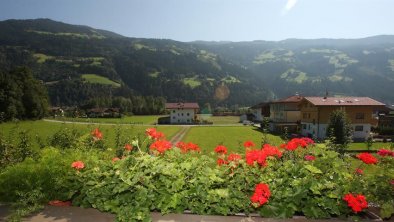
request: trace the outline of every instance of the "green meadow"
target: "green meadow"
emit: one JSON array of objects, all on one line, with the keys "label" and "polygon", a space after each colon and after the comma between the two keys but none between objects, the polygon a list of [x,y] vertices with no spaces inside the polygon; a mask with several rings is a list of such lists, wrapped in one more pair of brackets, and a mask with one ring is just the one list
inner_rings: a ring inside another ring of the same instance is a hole
[{"label": "green meadow", "polygon": [[124,124],[156,124],[158,120],[158,118],[162,117],[164,115],[136,115],[134,116],[124,116],[120,118],[64,118],[66,117],[55,118],[54,120],[66,121],[73,122],[97,123],[103,123]]},{"label": "green meadow", "polygon": [[[19,133],[23,131],[27,132],[29,136],[29,142],[35,149],[39,149],[40,143],[47,144],[50,138],[57,132],[62,129],[76,130],[82,134],[90,134],[95,128],[99,128],[103,135],[103,140],[106,146],[110,148],[115,147],[115,140],[116,132],[119,131],[121,136],[124,140],[131,141],[135,136],[144,135],[145,130],[151,126],[133,125],[119,125],[93,124],[89,123],[83,124],[70,123],[50,122],[40,120],[38,121],[32,121],[10,122],[0,124],[0,136],[8,140],[18,143],[19,137]],[[166,135],[167,139],[171,139],[180,129],[180,127],[174,126],[155,126],[157,130],[161,131]]]},{"label": "green meadow", "polygon": [[120,84],[109,79],[105,77],[94,74],[83,74],[82,77],[84,80],[90,83],[95,83],[99,84],[110,85],[114,87],[120,87]]}]

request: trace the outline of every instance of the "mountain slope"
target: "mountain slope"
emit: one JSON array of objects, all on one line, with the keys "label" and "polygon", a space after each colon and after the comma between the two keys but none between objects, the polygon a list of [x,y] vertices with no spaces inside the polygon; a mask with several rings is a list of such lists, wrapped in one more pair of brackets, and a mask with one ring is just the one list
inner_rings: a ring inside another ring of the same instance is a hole
[{"label": "mountain slope", "polygon": [[[206,42],[202,41],[186,43],[171,40],[131,38],[85,26],[71,25],[46,19],[34,20],[9,20],[0,22],[0,68],[7,71],[16,66],[25,65],[31,68],[36,77],[44,81],[48,86],[52,104],[68,105],[77,99],[85,100],[95,96],[95,93],[76,92],[71,90],[67,95],[60,87],[68,86],[73,89],[77,86],[86,90],[97,86],[96,96],[102,97],[114,95],[121,96],[127,94],[164,97],[169,101],[197,101],[202,105],[209,103],[214,106],[249,105],[276,98],[286,97],[297,92],[303,95],[323,95],[328,91],[330,95],[369,96],[388,104],[394,104],[393,86],[394,82],[394,36],[378,36],[359,39],[322,39],[308,40],[290,39],[276,42],[270,41],[236,42]],[[96,86],[82,77],[87,74],[104,77],[114,84]],[[103,86],[109,92],[103,91]]]},{"label": "mountain slope", "polygon": [[85,74],[93,74],[105,77],[130,89],[137,95],[148,95],[165,97],[169,101],[196,101],[201,104],[210,103],[215,106],[222,105],[249,105],[272,98],[272,93],[248,71],[240,67],[222,59],[214,53],[195,47],[191,44],[167,40],[127,38],[116,34],[83,26],[70,25],[45,19],[35,20],[11,20],[0,22],[0,61],[0,65],[4,70],[16,65],[26,65],[32,68],[38,78],[51,85],[49,88],[52,102],[69,105],[66,99],[58,99],[52,88],[60,87],[65,81],[74,80],[84,81],[81,77]]},{"label": "mountain slope", "polygon": [[278,97],[284,97],[296,92],[306,95],[324,95],[327,91],[333,95],[347,95],[370,96],[390,104],[394,104],[394,95],[390,93],[393,89],[394,79],[394,36],[377,36],[361,39],[330,39],[302,40],[292,39],[276,42],[261,41],[218,44],[199,42],[193,44],[208,49],[225,59],[248,69],[263,81],[267,83]]}]

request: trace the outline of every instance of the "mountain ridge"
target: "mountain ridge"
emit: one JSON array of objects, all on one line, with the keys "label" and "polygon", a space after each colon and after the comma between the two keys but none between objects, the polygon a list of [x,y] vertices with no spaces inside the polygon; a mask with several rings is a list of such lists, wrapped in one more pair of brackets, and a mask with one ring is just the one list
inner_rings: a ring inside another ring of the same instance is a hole
[{"label": "mountain ridge", "polygon": [[[81,81],[82,74],[96,74],[110,79],[140,95],[151,96],[161,96],[170,101],[196,101],[202,104],[209,103],[215,106],[226,106],[231,105],[248,106],[261,102],[292,95],[297,92],[306,95],[324,95],[327,90],[333,95],[369,96],[389,104],[394,104],[394,97],[388,93],[394,81],[394,35],[382,35],[356,39],[317,39],[313,40],[295,39],[288,39],[280,41],[271,41],[257,40],[249,42],[213,41],[204,41],[182,42],[174,40],[125,37],[118,34],[85,26],[72,25],[47,19],[37,20],[8,20],[0,22],[0,67],[6,70],[15,65],[26,65],[32,68],[37,77],[45,81],[62,81],[68,78]],[[371,87],[370,83],[376,83],[376,88]],[[223,97],[217,95],[229,92]]]}]

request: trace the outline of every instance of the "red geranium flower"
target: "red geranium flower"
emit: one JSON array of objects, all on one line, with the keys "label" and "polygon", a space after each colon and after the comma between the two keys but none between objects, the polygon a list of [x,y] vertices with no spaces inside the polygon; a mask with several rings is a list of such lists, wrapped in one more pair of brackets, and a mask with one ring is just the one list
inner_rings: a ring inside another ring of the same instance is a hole
[{"label": "red geranium flower", "polygon": [[150,138],[156,140],[158,140],[163,138],[166,136],[163,133],[158,131],[154,128],[150,128],[146,129],[145,133],[146,131],[146,133],[149,137]]},{"label": "red geranium flower", "polygon": [[52,206],[70,206],[72,205],[71,201],[66,201],[56,200],[52,200],[51,202],[50,200],[48,204]]},{"label": "red geranium flower", "polygon": [[251,202],[257,205],[257,207],[258,207],[268,202],[268,200],[271,194],[268,185],[264,183],[260,183],[256,185],[254,193],[250,198]]},{"label": "red geranium flower", "polygon": [[226,147],[222,145],[218,145],[215,149],[214,151],[219,154],[226,154],[227,152],[227,148]]},{"label": "red geranium flower", "polygon": [[363,161],[364,163],[369,164],[376,164],[378,161],[374,156],[369,153],[361,153],[357,155],[357,158]]},{"label": "red geranium flower", "polygon": [[112,162],[115,162],[120,160],[121,159],[117,157],[113,157],[115,158],[112,158]]},{"label": "red geranium flower", "polygon": [[378,155],[383,157],[388,156],[393,156],[394,158],[394,152],[386,149],[380,149],[377,153]]},{"label": "red geranium flower", "polygon": [[256,161],[260,166],[264,166],[266,165],[266,161],[267,155],[263,152],[260,150],[249,150],[251,151],[247,151],[245,156],[247,164],[253,166]]},{"label": "red geranium flower", "polygon": [[219,166],[224,165],[229,163],[225,160],[221,158],[218,158],[217,161],[217,165]]},{"label": "red geranium flower", "polygon": [[129,144],[125,144],[124,148],[128,151],[130,151],[134,148]]},{"label": "red geranium flower", "polygon": [[361,168],[357,168],[355,171],[356,174],[360,175],[364,174],[363,170]]},{"label": "red geranium flower", "polygon": [[163,154],[166,150],[171,149],[172,145],[169,141],[163,140],[158,140],[156,141],[150,145],[150,149],[153,150],[155,150],[161,154]]},{"label": "red geranium flower", "polygon": [[73,168],[77,170],[83,169],[85,166],[83,162],[81,161],[76,161],[72,163],[71,166]]},{"label": "red geranium flower", "polygon": [[282,157],[282,153],[277,147],[273,146],[272,146],[269,144],[264,144],[261,151],[267,156],[277,156],[275,157],[280,158]]},{"label": "red geranium flower", "polygon": [[305,155],[304,158],[305,160],[309,161],[313,161],[317,158],[315,156],[311,155]]},{"label": "red geranium flower", "polygon": [[359,194],[355,196],[354,195],[349,193],[350,194],[346,194],[343,199],[344,200],[347,202],[348,206],[352,208],[352,210],[356,213],[361,212],[363,209],[368,207],[368,204],[364,195]]},{"label": "red geranium flower", "polygon": [[180,149],[181,149],[182,153],[185,153],[189,151],[193,151],[200,152],[200,149],[198,145],[191,142],[187,143],[181,141],[177,143],[176,146],[177,147]]},{"label": "red geranium flower", "polygon": [[97,128],[91,132],[91,136],[92,135],[94,140],[101,140],[103,136],[101,131]]},{"label": "red geranium flower", "polygon": [[255,147],[255,144],[251,141],[245,141],[243,145],[245,148],[250,148]]},{"label": "red geranium flower", "polygon": [[282,156],[282,152],[279,151],[277,147],[272,146],[268,144],[265,144],[261,150],[254,150],[246,151],[246,156],[245,154],[246,162],[249,165],[253,165],[255,161],[256,162],[261,166],[265,166],[266,164],[266,159],[271,156],[271,157],[275,157],[279,158]]},{"label": "red geranium flower", "polygon": [[294,138],[291,140],[286,144],[282,144],[281,147],[282,148],[284,148],[288,150],[294,150],[300,147],[304,148],[311,144],[315,143],[314,142],[312,139],[305,137],[303,138]]},{"label": "red geranium flower", "polygon": [[228,159],[227,157],[228,161],[235,161],[233,162],[238,161],[242,159],[241,155],[235,153],[231,153],[228,157]]},{"label": "red geranium flower", "polygon": [[193,151],[200,152],[200,147],[198,145],[191,142],[190,142],[188,143],[187,144],[187,148],[189,151]]}]

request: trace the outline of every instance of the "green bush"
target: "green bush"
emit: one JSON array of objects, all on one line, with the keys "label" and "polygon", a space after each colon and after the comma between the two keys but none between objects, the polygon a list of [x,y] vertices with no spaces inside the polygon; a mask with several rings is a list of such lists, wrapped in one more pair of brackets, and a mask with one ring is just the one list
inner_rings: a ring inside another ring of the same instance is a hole
[{"label": "green bush", "polygon": [[[258,211],[262,216],[269,217],[287,218],[301,213],[309,218],[328,218],[333,216],[348,215],[352,213],[343,200],[345,193],[360,193],[363,189],[355,185],[358,181],[348,162],[340,158],[336,152],[319,147],[297,149],[293,151],[285,151],[281,159],[269,158],[265,167],[251,166],[244,160],[227,165],[216,166],[215,155],[184,154],[177,148],[168,151],[162,156],[153,156],[146,153],[136,153],[114,163],[110,161],[99,162],[94,166],[76,172],[76,178],[81,186],[80,191],[74,198],[74,203],[86,207],[93,207],[103,211],[108,211],[116,214],[119,221],[140,220],[149,220],[150,211],[159,211],[164,214],[172,212],[178,213],[187,210],[199,214],[231,215],[242,211],[247,214]],[[262,182],[266,183],[270,186],[271,196],[268,203],[256,209],[252,205],[250,199],[256,184]],[[309,154],[314,155],[317,159],[313,161],[304,160],[304,156]]]},{"label": "green bush", "polygon": [[[348,155],[342,155],[325,146],[309,145],[310,139],[293,139],[280,148],[265,145],[262,149],[254,150],[246,148],[245,156],[229,154],[224,146],[217,147],[218,154],[201,155],[193,145],[189,152],[185,144],[170,149],[165,141],[158,143],[154,141],[162,135],[153,130],[148,139],[136,138],[131,141],[133,149],[122,152],[122,159],[114,159],[117,150],[106,150],[101,139],[101,132],[96,129],[95,133],[83,135],[77,140],[73,149],[58,149],[50,147],[41,150],[37,159],[27,158],[22,162],[9,166],[0,173],[0,201],[20,203],[21,199],[28,199],[35,203],[44,203],[50,200],[72,200],[74,205],[89,207],[116,214],[118,221],[150,221],[150,211],[158,211],[162,213],[180,213],[188,210],[197,214],[232,215],[238,213],[257,213],[265,217],[286,218],[302,214],[309,218],[324,218],[355,215],[357,211],[353,211],[343,199],[346,194],[365,194],[367,201],[381,205],[381,215],[387,219],[394,213],[393,204],[394,158],[388,155],[380,157],[377,165],[365,167],[365,175],[355,173],[355,163],[364,166],[362,162]],[[263,202],[257,202],[253,197],[257,192],[256,184],[263,184],[269,188],[269,194]],[[148,150],[151,145],[155,150]],[[36,192],[30,196],[30,191]]]}]

